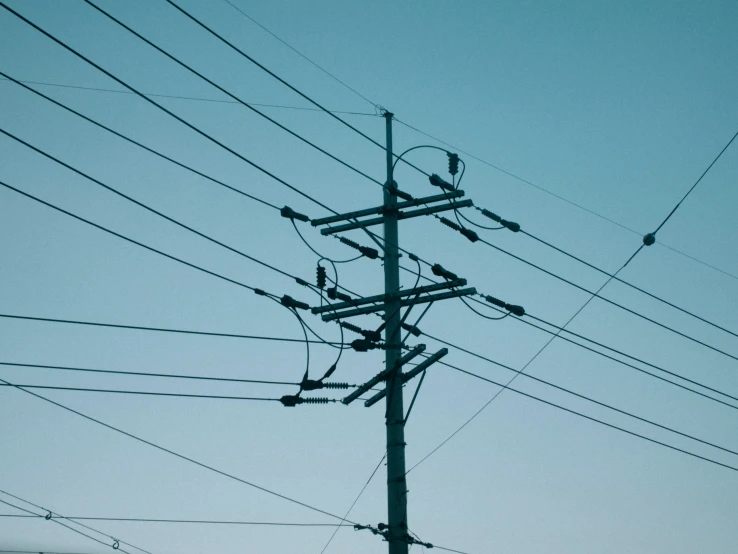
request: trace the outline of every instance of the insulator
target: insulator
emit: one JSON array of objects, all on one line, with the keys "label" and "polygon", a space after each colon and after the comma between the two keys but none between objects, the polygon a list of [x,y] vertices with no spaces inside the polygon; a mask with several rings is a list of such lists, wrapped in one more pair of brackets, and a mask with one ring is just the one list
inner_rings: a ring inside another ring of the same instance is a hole
[{"label": "insulator", "polygon": [[349,295],[336,291],[334,294],[337,299],[347,302],[351,301],[352,299]]},{"label": "insulator", "polygon": [[646,246],[650,246],[654,244],[655,242],[655,233],[647,233],[643,238],[643,244]]},{"label": "insulator", "polygon": [[358,352],[365,352],[377,348],[377,345],[367,339],[357,339],[351,342],[351,347]]},{"label": "insulator", "polygon": [[303,398],[297,395],[286,395],[280,398],[280,402],[286,407],[293,407],[299,404],[324,404],[334,402],[336,401],[331,399],[325,398]]},{"label": "insulator", "polygon": [[489,295],[487,295],[483,297],[486,301],[499,307],[500,307],[504,308],[505,304],[505,302],[494,297]]},{"label": "insulator", "polygon": [[293,308],[298,309],[307,310],[310,308],[308,304],[294,299],[288,295],[284,295],[280,300],[283,305],[289,308]]},{"label": "insulator", "polygon": [[408,253],[408,257],[413,261],[414,261],[418,262],[419,260],[418,256],[412,253]]},{"label": "insulator", "polygon": [[417,337],[418,337],[423,334],[422,333],[417,327],[406,323],[402,323],[401,325],[403,329],[409,332],[413,335]]},{"label": "insulator", "polygon": [[454,186],[444,180],[436,174],[432,174],[429,178],[430,183],[434,186],[436,186],[449,191],[452,192],[455,190]]},{"label": "insulator", "polygon": [[481,213],[487,217],[499,223],[502,221],[500,217],[492,212],[486,209],[480,209]]},{"label": "insulator", "polygon": [[391,194],[399,197],[407,201],[411,201],[414,199],[413,196],[408,193],[402,191],[398,189],[396,181],[393,181],[385,186],[390,194]]},{"label": "insulator", "polygon": [[338,237],[339,241],[346,245],[351,247],[357,250],[367,257],[371,259],[376,259],[379,255],[378,251],[373,248],[362,246],[357,243],[356,242],[344,237]]},{"label": "insulator", "polygon": [[321,397],[317,397],[319,398],[301,398],[302,402],[300,403],[313,404],[325,404],[335,402],[335,400],[327,398]]},{"label": "insulator", "polygon": [[324,388],[331,389],[347,389],[351,387],[348,383],[336,382],[332,382],[334,383],[323,383],[324,387]]},{"label": "insulator", "polygon": [[454,273],[445,269],[439,264],[434,264],[431,268],[432,273],[437,276],[442,277],[450,281],[458,279],[458,276]]},{"label": "insulator", "polygon": [[458,154],[447,152],[447,155],[449,159],[449,173],[452,175],[456,175],[458,172],[459,157]]},{"label": "insulator", "polygon": [[341,323],[340,321],[340,326],[346,329],[353,331],[358,334],[362,334],[362,329],[355,325],[351,323],[342,321]]},{"label": "insulator", "polygon": [[345,237],[338,237],[340,242],[357,250],[359,250],[360,246],[359,244]]},{"label": "insulator", "polygon": [[448,219],[444,217],[438,217],[441,222],[441,223],[457,231],[461,231],[462,229],[459,225]]},{"label": "insulator", "polygon": [[507,310],[514,315],[522,318],[525,314],[525,309],[521,306],[517,305],[513,305],[491,296],[487,295],[483,297],[486,301],[499,307],[503,308]]},{"label": "insulator", "polygon": [[325,288],[327,281],[327,276],[325,267],[318,265],[317,268],[317,284],[318,288],[323,289]]},{"label": "insulator", "polygon": [[289,207],[285,205],[280,211],[280,213],[283,217],[294,220],[295,219],[306,222],[310,221],[309,217],[303,214],[296,212]]},{"label": "insulator", "polygon": [[501,217],[486,209],[480,209],[479,211],[484,215],[489,218],[499,223],[506,228],[513,232],[519,232],[521,228],[520,224],[510,221],[501,218]]}]

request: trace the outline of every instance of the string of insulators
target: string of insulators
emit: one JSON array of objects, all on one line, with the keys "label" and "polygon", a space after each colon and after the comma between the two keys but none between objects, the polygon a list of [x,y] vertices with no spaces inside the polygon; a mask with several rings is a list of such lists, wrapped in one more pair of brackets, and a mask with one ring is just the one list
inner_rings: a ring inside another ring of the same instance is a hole
[{"label": "string of insulators", "polygon": [[365,330],[351,323],[343,321],[339,323],[341,327],[345,328],[363,336],[370,341],[377,342],[381,340],[381,332],[377,331],[369,330]]},{"label": "string of insulators", "polygon": [[441,223],[457,231],[463,235],[472,242],[475,242],[479,240],[477,233],[473,230],[462,227],[456,223],[444,217],[438,217]]},{"label": "string of insulators", "polygon": [[411,201],[414,200],[414,197],[408,193],[401,191],[397,186],[396,180],[390,183],[385,185],[386,189],[392,195],[397,196],[407,201]]},{"label": "string of insulators", "polygon": [[330,299],[334,300],[338,299],[347,302],[351,301],[353,299],[348,295],[343,293],[337,290],[337,287],[332,287],[327,289],[327,294]]},{"label": "string of insulators", "polygon": [[317,285],[319,289],[325,289],[327,282],[327,276],[325,267],[318,265],[316,271],[317,281]]},{"label": "string of insulators", "polygon": [[318,380],[304,379],[300,384],[301,390],[308,391],[322,389],[347,389],[351,387],[348,383],[336,382],[323,382],[322,380]]},{"label": "string of insulators", "polygon": [[521,227],[518,223],[505,220],[496,214],[486,209],[479,209],[480,212],[487,217],[495,221],[504,227],[514,232],[520,232]]},{"label": "string of insulators", "polygon": [[370,350],[379,349],[387,349],[387,346],[384,344],[378,344],[368,339],[357,339],[351,342],[351,346],[355,351],[360,352],[366,352]]},{"label": "string of insulators", "polygon": [[280,398],[280,402],[286,407],[293,407],[299,404],[324,404],[336,402],[335,400],[326,398],[303,398],[297,395],[286,395]]},{"label": "string of insulators", "polygon": [[345,237],[339,236],[338,238],[340,242],[357,250],[367,257],[371,259],[375,259],[380,255],[376,249],[359,245],[359,244]]},{"label": "string of insulators", "polygon": [[310,221],[309,217],[293,210],[289,206],[285,206],[280,209],[280,214],[284,217],[292,220],[297,219],[301,221],[306,222]]},{"label": "string of insulators", "polygon": [[447,152],[449,167],[449,173],[452,175],[456,175],[458,172],[459,157],[458,154],[454,153]]},{"label": "string of insulators", "polygon": [[525,309],[521,306],[509,304],[501,300],[491,296],[487,295],[483,295],[483,298],[488,302],[499,307],[503,308],[513,314],[519,317],[523,317],[525,314]]}]

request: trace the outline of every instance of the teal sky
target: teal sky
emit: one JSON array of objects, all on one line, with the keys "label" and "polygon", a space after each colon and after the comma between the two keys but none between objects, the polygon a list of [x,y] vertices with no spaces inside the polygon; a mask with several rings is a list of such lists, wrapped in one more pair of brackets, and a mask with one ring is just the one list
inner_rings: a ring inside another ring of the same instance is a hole
[{"label": "teal sky", "polygon": [[[738,126],[738,5],[734,2],[480,2],[313,2],[232,2],[310,58],[403,121],[487,162],[459,153],[468,166],[461,186],[476,204],[521,224],[524,230],[610,272],[616,271],[661,222],[735,133]],[[738,541],[738,474],[505,391],[460,433],[408,475],[409,528],[424,541],[470,553],[729,553]],[[103,233],[4,188],[0,192],[0,313],[218,332],[302,338],[296,318],[268,300]],[[6,386],[0,389],[0,488],[67,516],[334,523],[332,519],[185,463]],[[335,404],[287,409],[276,403],[40,391],[41,395],[185,455],[331,513],[345,514],[384,452],[384,408]],[[0,81],[0,128],[156,209],[265,262],[312,282],[317,258],[276,211],[165,162],[7,81]],[[305,368],[305,345],[85,327],[0,318],[0,362],[288,381],[299,381]],[[732,145],[645,249],[619,276],[732,332],[738,332],[737,144]],[[317,296],[291,280],[184,231],[1,135],[0,180],[141,242],[253,286],[315,304]],[[525,372],[728,449],[738,450],[738,411],[652,379],[557,338]],[[166,107],[283,179],[340,212],[381,204],[381,188],[305,145],[243,107],[230,103],[154,98]],[[318,218],[329,214],[133,95],[34,85],[38,90],[86,115],[252,195]],[[481,292],[521,305],[533,316],[562,326],[590,296],[481,243],[473,244],[431,218],[415,218],[400,226],[401,246],[464,277]],[[132,86],[148,93],[224,100],[224,95],[171,62],[80,0],[3,1]],[[310,104],[198,28],[163,0],[95,1],[99,5],[245,101],[308,108]],[[738,397],[738,362],[595,299],[566,328]],[[375,108],[311,65],[221,0],[176,2],[296,87],[330,109],[367,113],[340,116],[382,144],[385,127]],[[99,522],[92,526],[156,554],[234,551],[319,554],[333,531],[332,527],[225,527]],[[487,402],[499,388],[437,364],[429,370],[406,429],[408,467],[413,466]],[[550,337],[510,317],[498,322],[481,319],[455,300],[432,306],[420,329],[516,369],[524,366]],[[6,11],[0,9],[0,70],[19,80],[123,90],[115,83]],[[297,387],[183,381],[0,367],[0,378],[13,383],[275,398]],[[265,107],[263,112],[380,181],[385,179],[383,151],[321,112]],[[680,437],[521,377],[514,388],[736,468],[738,456]],[[99,553],[111,550],[44,520],[0,518],[0,550]],[[738,339],[619,284],[609,283],[604,296],[737,357]],[[607,278],[518,233],[479,231],[484,239],[593,291]],[[364,259],[339,266],[340,284],[365,296],[382,292],[382,265]],[[385,470],[381,467],[348,518],[373,525],[386,521]],[[382,370],[383,354],[345,352],[334,379],[359,384]],[[369,532],[339,531],[326,552],[385,553],[387,545]],[[446,362],[503,383],[512,373],[452,348]],[[305,238],[321,253],[345,260],[353,251],[302,223]],[[395,177],[401,188],[419,197],[436,193],[421,174],[400,166]],[[444,153],[424,149],[410,154],[411,162],[448,178]],[[316,345],[310,349],[310,376],[319,377],[335,360],[335,350]],[[396,122],[395,152],[434,141]],[[337,328],[309,315],[309,324],[328,340],[340,340]],[[549,194],[493,168],[497,166],[555,194]],[[426,337],[416,340],[433,352],[444,346]],[[354,231],[346,236],[368,246],[367,236]],[[378,319],[367,316],[354,322],[369,328]],[[415,278],[405,272],[402,286],[411,287]],[[475,210],[468,217],[487,224]]]}]

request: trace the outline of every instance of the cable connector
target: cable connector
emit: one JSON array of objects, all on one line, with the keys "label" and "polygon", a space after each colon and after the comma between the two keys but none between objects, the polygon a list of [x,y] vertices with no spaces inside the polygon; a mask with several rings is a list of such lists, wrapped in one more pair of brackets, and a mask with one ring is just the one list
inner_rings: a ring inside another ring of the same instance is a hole
[{"label": "cable connector", "polygon": [[327,278],[326,271],[325,267],[318,265],[316,270],[317,286],[320,289],[325,289],[327,282]]},{"label": "cable connector", "polygon": [[456,175],[458,172],[459,156],[455,153],[447,152],[448,159],[449,165],[449,173],[452,175]]},{"label": "cable connector", "polygon": [[296,277],[295,280],[299,285],[310,288],[311,286],[308,282],[298,277]]},{"label": "cable connector", "polygon": [[353,300],[349,295],[339,292],[336,287],[332,287],[327,289],[327,294],[329,299],[334,300],[338,299],[345,302],[349,302]]},{"label": "cable connector", "polygon": [[654,244],[656,239],[655,234],[656,233],[647,233],[643,238],[643,244],[646,246],[650,246]]},{"label": "cable connector", "polygon": [[388,192],[392,195],[397,196],[407,201],[411,201],[414,200],[414,197],[408,193],[401,191],[397,186],[396,180],[390,183],[385,185]]},{"label": "cable connector", "polygon": [[337,382],[327,383],[320,380],[304,379],[300,384],[300,389],[304,391],[309,391],[321,389],[347,389],[352,386],[347,383]]},{"label": "cable connector", "polygon": [[261,289],[257,288],[255,288],[254,291],[255,294],[262,296],[268,296],[268,293],[265,291]]},{"label": "cable connector", "polygon": [[288,295],[284,295],[280,300],[281,304],[289,308],[306,310],[310,310],[310,306],[306,303],[294,299]]},{"label": "cable connector", "polygon": [[352,331],[363,336],[368,340],[375,342],[379,342],[381,339],[381,331],[365,330],[359,327],[348,322],[340,322],[340,326],[344,328]]},{"label": "cable connector", "polygon": [[378,251],[373,248],[362,246],[357,243],[356,242],[344,237],[338,237],[340,242],[357,250],[367,257],[371,259],[376,259],[379,255]]},{"label": "cable connector", "polygon": [[303,398],[297,395],[286,395],[280,398],[280,402],[286,407],[293,407],[299,404],[325,404],[335,402],[335,400],[326,398]]},{"label": "cable connector", "polygon": [[386,345],[382,344],[378,344],[368,339],[357,339],[351,342],[351,346],[355,351],[360,352],[366,352],[370,350],[379,349],[386,349]]},{"label": "cable connector", "polygon": [[514,232],[520,232],[521,227],[518,223],[505,220],[496,214],[486,209],[479,209],[480,212],[487,217],[495,221],[504,227]]},{"label": "cable connector", "polygon": [[309,222],[310,218],[303,214],[297,212],[293,210],[288,206],[285,206],[280,210],[280,214],[284,217],[292,220],[297,219],[304,222]]},{"label": "cable connector", "polygon": [[439,221],[443,224],[457,231],[463,235],[472,242],[475,242],[479,240],[479,238],[476,232],[472,230],[465,228],[450,220],[444,217],[438,217]]},{"label": "cable connector", "polygon": [[439,264],[434,264],[431,268],[432,273],[437,276],[444,278],[450,281],[457,280],[458,276],[454,273],[445,269]]},{"label": "cable connector", "polygon": [[439,187],[452,193],[455,189],[453,185],[447,182],[440,177],[436,174],[432,174],[429,178],[431,185]]},{"label": "cable connector", "polygon": [[521,306],[509,304],[503,301],[488,295],[482,297],[488,302],[502,308],[519,317],[523,317],[525,314],[525,309]]}]

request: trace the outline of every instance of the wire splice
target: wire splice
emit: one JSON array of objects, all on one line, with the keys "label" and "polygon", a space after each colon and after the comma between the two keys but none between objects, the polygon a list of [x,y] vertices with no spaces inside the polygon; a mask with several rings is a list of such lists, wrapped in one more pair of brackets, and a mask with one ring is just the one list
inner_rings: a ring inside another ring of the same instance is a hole
[{"label": "wire splice", "polygon": [[297,395],[285,395],[280,398],[280,402],[286,407],[293,407],[299,404],[325,404],[335,402],[335,400],[326,398],[303,398]]},{"label": "wire splice", "polygon": [[432,174],[429,178],[431,185],[439,187],[450,192],[456,191],[453,185],[447,182],[440,177],[436,174]]},{"label": "wire splice", "polygon": [[458,279],[458,276],[454,273],[445,269],[439,264],[434,264],[431,268],[432,273],[437,276],[444,278],[450,281]]},{"label": "wire splice", "polygon": [[347,238],[339,236],[338,238],[340,242],[357,250],[367,257],[371,259],[375,259],[379,256],[379,252],[376,249],[359,245],[358,243]]},{"label": "wire splice", "polygon": [[255,288],[254,291],[255,294],[262,296],[268,296],[268,293],[265,291],[261,289],[257,288]]},{"label": "wire splice", "polygon": [[444,217],[438,217],[439,221],[443,224],[457,231],[463,235],[472,242],[475,242],[479,240],[479,238],[476,232],[470,229],[465,228],[450,220]]},{"label": "wire splice", "polygon": [[448,159],[449,165],[449,173],[452,175],[456,175],[458,172],[459,156],[455,153],[447,152]]},{"label": "wire splice", "polygon": [[325,267],[318,265],[316,270],[317,282],[317,287],[321,289],[325,289],[327,282],[327,276]]},{"label": "wire splice", "polygon": [[280,300],[281,304],[289,308],[306,310],[310,310],[310,306],[306,303],[294,299],[288,295],[284,295]]},{"label": "wire splice", "polygon": [[413,335],[417,337],[421,336],[422,334],[421,330],[415,326],[405,323],[401,323],[401,328],[409,332]]},{"label": "wire splice", "polygon": [[496,214],[486,209],[478,209],[482,214],[500,224],[504,227],[514,232],[520,232],[521,227],[518,223],[505,220]]},{"label": "wire splice", "polygon": [[643,244],[646,246],[650,246],[654,244],[655,242],[655,233],[649,233],[643,236]]},{"label": "wire splice", "polygon": [[280,214],[284,217],[292,220],[296,219],[305,222],[309,222],[310,218],[307,216],[293,210],[289,206],[285,206],[280,209]]},{"label": "wire splice", "polygon": [[519,317],[523,317],[525,314],[525,310],[522,306],[509,304],[501,300],[496,298],[489,295],[484,295],[483,298],[488,302],[502,308]]}]

